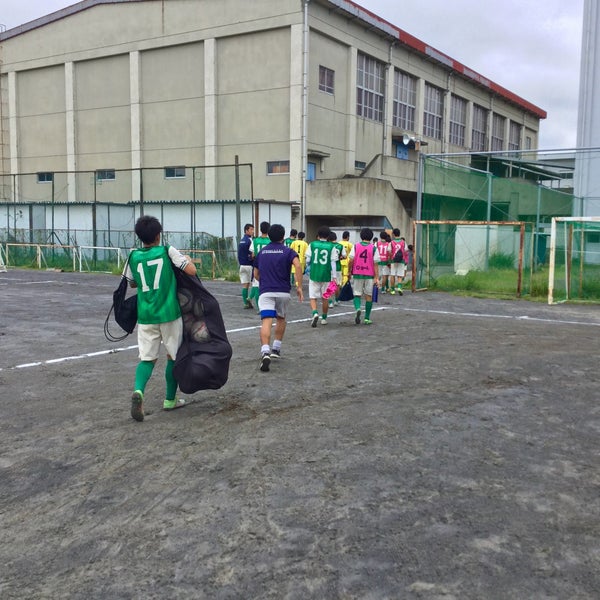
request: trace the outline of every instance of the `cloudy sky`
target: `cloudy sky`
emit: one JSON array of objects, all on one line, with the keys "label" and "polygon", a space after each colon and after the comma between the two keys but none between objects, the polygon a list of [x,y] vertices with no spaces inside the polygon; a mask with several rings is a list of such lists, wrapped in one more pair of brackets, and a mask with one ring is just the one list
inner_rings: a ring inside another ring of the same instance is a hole
[{"label": "cloudy sky", "polygon": [[[540,149],[574,148],[576,144],[577,112],[583,6],[584,0],[506,0],[500,3],[477,0],[364,0],[357,0],[359,4],[463,64],[547,111],[549,117],[541,123]],[[0,0],[0,23],[11,28],[75,3],[58,0]]]}]

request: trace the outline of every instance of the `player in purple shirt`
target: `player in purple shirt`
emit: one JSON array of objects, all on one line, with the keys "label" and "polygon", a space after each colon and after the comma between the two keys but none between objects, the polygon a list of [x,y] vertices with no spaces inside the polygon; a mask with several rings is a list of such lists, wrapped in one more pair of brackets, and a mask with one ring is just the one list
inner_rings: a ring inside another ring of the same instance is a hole
[{"label": "player in purple shirt", "polygon": [[[302,271],[298,254],[290,248],[284,244],[285,230],[282,225],[274,224],[269,229],[268,235],[271,241],[268,245],[264,246],[256,258],[254,268],[254,276],[259,282],[259,306],[261,318],[261,328],[260,332],[261,350],[260,370],[264,372],[269,371],[271,359],[280,357],[282,341],[286,327],[286,316],[290,298],[291,285],[290,280],[290,269],[294,268],[296,287],[299,300],[303,302],[302,279]],[[271,351],[270,342],[273,318],[276,319],[273,347]]]}]

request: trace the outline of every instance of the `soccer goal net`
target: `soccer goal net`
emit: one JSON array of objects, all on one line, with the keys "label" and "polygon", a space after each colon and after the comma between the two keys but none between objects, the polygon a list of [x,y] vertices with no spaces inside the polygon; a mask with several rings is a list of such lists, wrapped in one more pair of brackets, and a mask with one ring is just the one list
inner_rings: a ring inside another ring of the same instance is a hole
[{"label": "soccer goal net", "polygon": [[596,302],[600,301],[600,216],[595,217],[556,217],[552,219],[550,246],[548,292],[548,304],[554,304],[569,301],[587,301]]},{"label": "soccer goal net", "polygon": [[530,290],[533,265],[533,224],[517,221],[453,221],[449,220],[429,221],[416,220],[413,225],[413,239],[412,290],[416,291],[426,289],[435,289],[445,291],[465,291],[493,295],[519,297]]}]

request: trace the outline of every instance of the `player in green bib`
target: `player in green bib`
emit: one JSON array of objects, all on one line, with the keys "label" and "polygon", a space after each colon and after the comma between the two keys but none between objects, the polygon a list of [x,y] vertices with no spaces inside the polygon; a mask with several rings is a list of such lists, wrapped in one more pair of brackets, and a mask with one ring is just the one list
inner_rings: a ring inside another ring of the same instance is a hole
[{"label": "player in green bib", "polygon": [[196,276],[196,267],[189,257],[183,255],[174,247],[160,245],[162,227],[157,218],[150,216],[141,216],[136,223],[135,231],[143,246],[131,252],[124,274],[131,286],[137,288],[138,323],[137,331],[140,362],[136,369],[134,390],[131,401],[131,416],[138,421],[144,421],[143,402],[145,387],[152,374],[162,342],[167,350],[167,362],[165,370],[166,392],[163,407],[166,411],[185,405],[184,400],[176,401],[177,383],[173,375],[174,360],[183,336],[183,326],[177,294],[176,278],[172,269],[177,268],[189,275]]}]

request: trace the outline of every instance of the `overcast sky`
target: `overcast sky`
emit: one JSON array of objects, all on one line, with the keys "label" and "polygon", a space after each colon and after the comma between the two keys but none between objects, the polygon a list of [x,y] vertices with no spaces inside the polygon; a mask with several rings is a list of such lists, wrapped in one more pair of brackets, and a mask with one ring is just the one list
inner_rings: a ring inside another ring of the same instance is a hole
[{"label": "overcast sky", "polygon": [[[583,4],[584,0],[505,0],[498,2],[470,0],[358,0],[359,4],[475,71],[547,111],[548,118],[541,122],[540,149],[575,148],[576,142],[577,112]],[[70,5],[75,2],[56,0],[0,0],[0,23],[11,28]]]}]

